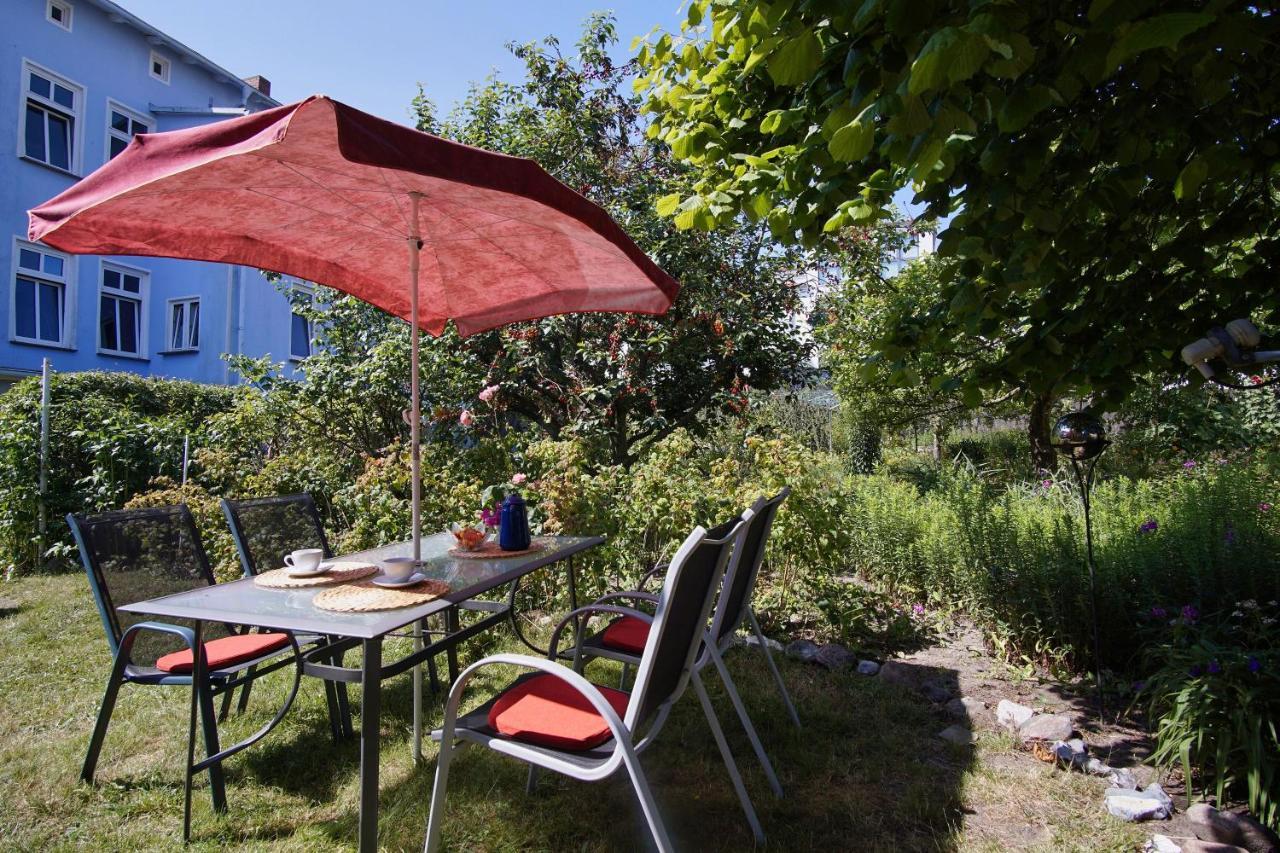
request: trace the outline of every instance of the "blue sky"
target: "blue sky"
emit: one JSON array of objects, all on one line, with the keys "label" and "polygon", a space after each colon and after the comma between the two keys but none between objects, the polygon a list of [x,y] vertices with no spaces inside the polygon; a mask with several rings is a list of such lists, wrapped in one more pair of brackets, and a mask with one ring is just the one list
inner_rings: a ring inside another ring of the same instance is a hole
[{"label": "blue sky", "polygon": [[356,3],[333,0],[223,0],[204,2],[162,0],[119,0],[122,6],[242,78],[259,73],[272,81],[272,96],[286,104],[313,94],[323,94],[391,120],[409,124],[407,110],[420,80],[443,114],[466,94],[467,86],[496,69],[509,78],[516,78],[519,65],[504,47],[510,41],[526,42],[554,33],[567,48],[577,40],[582,22],[591,11],[612,10],[618,19],[618,57],[630,56],[631,37],[648,32],[655,24],[671,30],[679,26],[681,0],[402,0]]}]

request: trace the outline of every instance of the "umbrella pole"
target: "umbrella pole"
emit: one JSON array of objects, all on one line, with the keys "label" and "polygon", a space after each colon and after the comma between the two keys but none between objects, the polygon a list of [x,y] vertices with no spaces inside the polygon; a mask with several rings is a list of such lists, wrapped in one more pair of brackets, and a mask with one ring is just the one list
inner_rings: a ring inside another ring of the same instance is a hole
[{"label": "umbrella pole", "polygon": [[[419,202],[422,194],[410,191],[409,263],[411,346],[411,414],[410,418],[411,440],[411,499],[412,555],[415,561],[421,560],[420,507],[421,496],[420,467],[420,388],[419,365],[420,339],[419,314],[419,260],[421,245],[419,222]],[[422,761],[422,666],[419,662],[413,668],[413,758],[416,763]],[[413,642],[415,653],[423,648],[422,620],[418,620],[413,627]]]}]

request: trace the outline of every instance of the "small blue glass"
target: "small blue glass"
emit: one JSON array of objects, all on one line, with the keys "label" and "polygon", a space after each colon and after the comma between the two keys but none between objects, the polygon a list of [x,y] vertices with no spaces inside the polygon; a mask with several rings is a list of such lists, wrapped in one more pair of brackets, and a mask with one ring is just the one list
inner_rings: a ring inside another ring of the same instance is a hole
[{"label": "small blue glass", "polygon": [[516,492],[507,496],[502,505],[499,529],[499,547],[506,551],[520,551],[530,548],[531,538],[526,505],[522,497]]}]

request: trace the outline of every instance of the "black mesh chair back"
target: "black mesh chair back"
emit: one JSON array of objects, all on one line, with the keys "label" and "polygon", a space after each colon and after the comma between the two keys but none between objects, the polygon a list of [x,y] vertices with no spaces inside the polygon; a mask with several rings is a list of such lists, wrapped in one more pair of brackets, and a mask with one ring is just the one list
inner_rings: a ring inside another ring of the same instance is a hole
[{"label": "black mesh chair back", "polygon": [[308,493],[236,501],[222,500],[222,507],[231,528],[246,577],[282,567],[285,556],[295,550],[320,548],[328,559],[332,554],[314,501]]},{"label": "black mesh chair back", "polygon": [[759,500],[752,508],[755,514],[747,521],[740,554],[737,558],[721,594],[726,599],[717,605],[713,635],[718,644],[736,631],[745,616],[765,553],[765,548],[774,519],[780,506],[790,493],[790,487],[786,487],[776,495],[766,500]]},{"label": "black mesh chair back", "polygon": [[633,725],[644,722],[666,702],[680,694],[684,687],[707,624],[714,588],[720,580],[735,541],[740,520],[736,518],[711,529],[681,564],[674,561],[659,603],[659,612],[663,614],[647,644],[641,670],[637,676],[632,702],[639,702],[639,709]]},{"label": "black mesh chair back", "polygon": [[[129,627],[149,617],[119,611],[120,606],[213,584],[215,580],[191,513],[184,504],[163,507],[116,511],[84,516],[68,515],[67,519],[77,543],[104,625],[113,655],[118,649],[122,635]],[[163,654],[185,648],[177,637],[143,630],[139,635],[131,656],[135,662],[148,666]],[[227,635],[225,626],[209,624],[205,640]]]}]

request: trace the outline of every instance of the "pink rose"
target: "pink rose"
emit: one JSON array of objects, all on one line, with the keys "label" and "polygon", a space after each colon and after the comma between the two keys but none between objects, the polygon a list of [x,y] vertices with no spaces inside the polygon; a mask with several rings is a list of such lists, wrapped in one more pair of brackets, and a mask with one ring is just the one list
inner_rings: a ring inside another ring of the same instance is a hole
[{"label": "pink rose", "polygon": [[499,389],[498,385],[490,385],[481,390],[478,395],[480,400],[487,403],[491,402],[496,395]]},{"label": "pink rose", "polygon": [[523,473],[517,473],[512,476],[512,483],[516,485],[523,484],[527,479],[527,475]]},{"label": "pink rose", "polygon": [[467,427],[471,426],[474,422],[474,417],[470,411],[464,409],[459,416],[459,422],[462,426]]}]

